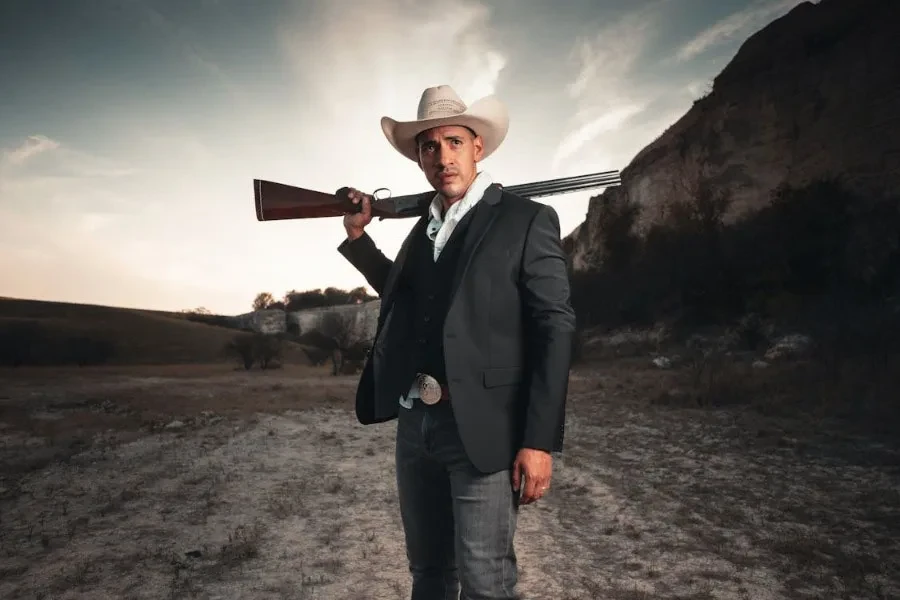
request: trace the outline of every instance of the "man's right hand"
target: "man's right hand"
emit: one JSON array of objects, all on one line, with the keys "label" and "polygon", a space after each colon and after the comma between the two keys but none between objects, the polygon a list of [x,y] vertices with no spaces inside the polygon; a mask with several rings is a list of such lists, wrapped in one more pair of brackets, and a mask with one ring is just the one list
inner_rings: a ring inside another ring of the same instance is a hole
[{"label": "man's right hand", "polygon": [[361,204],[361,212],[345,214],[343,218],[344,225],[348,238],[352,241],[362,236],[365,228],[372,220],[371,206],[372,196],[366,194],[354,188],[348,187],[338,189],[336,196],[349,198],[355,204]]}]

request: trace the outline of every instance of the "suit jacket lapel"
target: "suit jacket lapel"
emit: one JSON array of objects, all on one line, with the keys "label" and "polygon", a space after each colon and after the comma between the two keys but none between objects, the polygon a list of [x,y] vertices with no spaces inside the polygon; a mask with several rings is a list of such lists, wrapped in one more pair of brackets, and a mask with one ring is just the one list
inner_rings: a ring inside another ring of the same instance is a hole
[{"label": "suit jacket lapel", "polygon": [[410,246],[415,236],[424,235],[424,231],[428,220],[426,216],[422,216],[419,220],[413,227],[401,246],[395,259],[394,264],[388,275],[383,294],[381,311],[383,316],[387,314],[389,306],[393,299],[393,292],[402,271],[404,269]]},{"label": "suit jacket lapel", "polygon": [[501,189],[494,183],[487,188],[481,201],[472,209],[474,213],[471,221],[466,229],[453,279],[451,286],[451,295],[455,296],[456,291],[471,262],[475,252],[492,225],[498,214],[497,205],[501,199]]}]

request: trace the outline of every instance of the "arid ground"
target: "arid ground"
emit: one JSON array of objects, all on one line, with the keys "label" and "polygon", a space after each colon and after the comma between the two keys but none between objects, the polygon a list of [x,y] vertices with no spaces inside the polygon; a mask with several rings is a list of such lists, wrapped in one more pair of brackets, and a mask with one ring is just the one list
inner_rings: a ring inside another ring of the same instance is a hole
[{"label": "arid ground", "polygon": [[[292,366],[270,371],[241,371],[227,365],[4,369],[0,378],[0,598],[265,598],[404,599],[409,590],[392,467],[393,424],[358,426],[351,409],[356,377],[330,377],[326,368]],[[540,503],[523,509],[517,540],[523,593],[529,599],[826,599],[900,598],[900,453],[896,447],[831,423],[763,414],[745,407],[707,409],[649,401],[671,386],[670,373],[640,361],[621,360],[573,370],[566,451],[557,459],[553,489]]]}]

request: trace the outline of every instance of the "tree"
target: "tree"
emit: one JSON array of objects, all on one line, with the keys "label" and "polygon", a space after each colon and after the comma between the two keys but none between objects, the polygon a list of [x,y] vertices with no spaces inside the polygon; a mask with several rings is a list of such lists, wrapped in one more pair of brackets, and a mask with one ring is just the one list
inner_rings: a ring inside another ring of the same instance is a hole
[{"label": "tree", "polygon": [[279,338],[261,333],[248,333],[239,333],[225,345],[225,351],[237,358],[243,369],[250,370],[254,364],[259,364],[260,368],[264,370],[279,366],[282,356],[282,343]]},{"label": "tree", "polygon": [[267,292],[262,292],[257,295],[253,302],[252,306],[254,311],[260,310],[264,310],[270,307],[275,302],[274,298],[271,293]]},{"label": "tree", "polygon": [[252,368],[256,360],[254,349],[254,338],[252,334],[246,333],[241,333],[225,344],[225,350],[236,357],[241,365],[248,371]]},{"label": "tree", "polygon": [[333,376],[338,374],[343,370],[344,356],[345,352],[353,345],[354,337],[354,321],[353,316],[342,312],[334,311],[330,311],[324,315],[320,328],[321,332],[332,344]]},{"label": "tree", "polygon": [[284,298],[285,310],[292,312],[305,309],[321,307],[326,305],[326,299],[321,289],[313,289],[315,290],[300,291],[292,290],[286,293]]},{"label": "tree", "polygon": [[348,296],[348,301],[351,303],[361,303],[373,298],[369,294],[364,286],[359,286],[349,291]]}]

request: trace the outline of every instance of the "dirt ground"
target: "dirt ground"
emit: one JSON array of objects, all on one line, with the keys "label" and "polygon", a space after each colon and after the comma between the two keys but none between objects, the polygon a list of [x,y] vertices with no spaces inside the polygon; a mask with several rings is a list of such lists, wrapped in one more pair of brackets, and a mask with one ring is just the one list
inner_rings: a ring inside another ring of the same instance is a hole
[{"label": "dirt ground", "polygon": [[[329,377],[328,372],[301,368],[246,372],[215,366],[8,370],[0,372],[0,598],[180,598],[403,599],[409,592],[392,465],[394,424],[360,427],[351,412],[356,377]],[[650,366],[606,365],[573,371],[565,453],[557,458],[553,489],[539,504],[523,508],[517,537],[522,591],[528,599],[868,599],[900,597],[900,453],[895,446],[842,432],[839,426],[762,416],[747,409],[695,409],[655,405],[646,399],[667,382]]]}]

